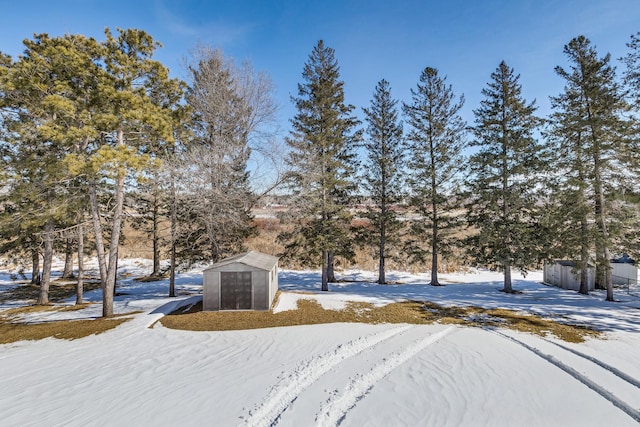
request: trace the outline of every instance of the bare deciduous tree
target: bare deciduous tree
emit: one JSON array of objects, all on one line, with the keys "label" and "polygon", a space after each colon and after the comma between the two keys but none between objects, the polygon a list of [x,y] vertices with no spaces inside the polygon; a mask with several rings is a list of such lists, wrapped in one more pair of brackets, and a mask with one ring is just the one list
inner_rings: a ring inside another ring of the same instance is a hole
[{"label": "bare deciduous tree", "polygon": [[[208,259],[214,262],[226,255],[243,247],[244,240],[253,232],[251,210],[257,196],[251,189],[250,161],[253,170],[262,172],[258,166],[267,159],[273,164],[278,163],[273,145],[274,123],[276,108],[273,98],[273,85],[267,74],[255,72],[250,63],[244,62],[238,66],[220,51],[201,46],[196,51],[189,69],[191,77],[187,94],[187,102],[194,111],[193,126],[193,138],[176,163],[178,184],[183,200],[180,205],[182,224],[180,233],[183,249],[182,254],[190,259]],[[279,182],[281,175],[275,167],[270,178],[262,178],[259,186],[261,190],[272,188],[266,182]]]}]

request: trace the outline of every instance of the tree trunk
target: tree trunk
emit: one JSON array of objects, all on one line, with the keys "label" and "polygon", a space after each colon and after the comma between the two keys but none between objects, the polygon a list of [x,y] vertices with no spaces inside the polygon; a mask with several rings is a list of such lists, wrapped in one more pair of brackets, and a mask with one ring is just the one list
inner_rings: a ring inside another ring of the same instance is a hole
[{"label": "tree trunk", "polygon": [[588,235],[588,225],[587,218],[583,217],[581,220],[581,256],[580,265],[581,269],[580,276],[580,284],[579,293],[587,295],[589,291],[588,282],[588,260],[589,256]]},{"label": "tree trunk", "polygon": [[41,282],[40,271],[40,258],[39,251],[36,245],[32,250],[32,268],[31,279],[30,284],[39,286]]},{"label": "tree trunk", "polygon": [[334,252],[332,251],[328,251],[327,256],[327,281],[330,283],[336,283],[337,281],[335,277],[335,273],[334,266],[335,259]]},{"label": "tree trunk", "polygon": [[605,270],[604,275],[605,273],[606,295],[606,301],[615,301],[613,291],[612,275],[610,263],[610,255],[609,250],[607,246],[605,246],[605,253],[604,255],[606,260],[605,267],[604,265]]},{"label": "tree trunk", "polygon": [[[106,281],[103,291],[103,317],[109,317],[113,316],[113,299],[115,288],[117,266],[118,254],[118,247],[122,223],[124,195],[125,172],[123,166],[118,172],[115,189],[114,200],[114,210],[111,231],[111,239],[109,248],[109,252]],[[118,130],[117,135],[118,145],[124,144],[123,130]]]},{"label": "tree trunk", "polygon": [[321,289],[323,291],[327,291],[329,290],[328,283],[328,278],[327,274],[328,266],[328,251],[324,250],[322,250],[322,268]]},{"label": "tree trunk", "polygon": [[151,274],[152,277],[156,277],[160,276],[160,255],[159,232],[159,223],[158,200],[157,187],[154,194],[153,215],[153,231],[152,229],[153,237],[153,270]]},{"label": "tree trunk", "polygon": [[596,239],[596,258],[601,257],[600,261],[596,260],[596,276],[598,276],[598,270],[600,270],[604,280],[603,284],[606,288],[606,301],[614,301],[612,279],[611,275],[609,246],[609,235],[606,222],[606,206],[601,169],[602,165],[602,155],[600,143],[594,123],[591,107],[587,102],[587,113],[591,129],[593,165],[593,175],[595,203],[595,220],[598,227],[599,235]]},{"label": "tree trunk", "polygon": [[[602,245],[599,241],[601,239],[596,238],[596,253],[595,276],[595,289],[606,289],[606,273],[604,268],[605,260],[603,253],[604,249]],[[598,211],[597,205],[595,210]],[[598,223],[598,227],[600,230],[600,226]]]},{"label": "tree trunk", "polygon": [[107,278],[107,270],[103,237],[103,231],[99,213],[99,208],[97,198],[97,182],[92,182],[89,186],[90,206],[92,217],[93,226],[96,244],[96,251],[98,260],[101,284],[103,291],[105,286]]},{"label": "tree trunk", "polygon": [[212,234],[211,243],[211,257],[212,263],[216,263],[220,260],[220,256],[218,247],[217,242],[213,236],[213,232]]},{"label": "tree trunk", "polygon": [[113,292],[112,293],[114,298],[116,297],[117,293],[117,274],[119,262],[119,252],[117,248],[116,252],[115,260],[115,268]]},{"label": "tree trunk", "polygon": [[609,235],[606,223],[605,205],[605,200],[604,193],[601,182],[599,178],[599,170],[596,169],[595,187],[597,200],[596,207],[596,218],[600,235],[596,240],[600,240],[600,247],[601,251],[597,254],[598,259],[597,262],[597,269],[603,281],[602,285],[606,288],[606,301],[614,301],[613,288],[610,261],[611,258],[608,246]]},{"label": "tree trunk", "polygon": [[65,262],[63,271],[62,278],[65,279],[73,278],[73,250],[72,239],[66,239],[65,248]]},{"label": "tree trunk", "polygon": [[38,305],[45,305],[49,304],[49,292],[51,272],[53,252],[53,221],[49,220],[45,225],[44,234],[44,238],[43,268],[42,279],[40,285],[40,290],[37,302]]},{"label": "tree trunk", "polygon": [[84,233],[83,226],[81,223],[77,228],[77,235],[78,241],[77,245],[78,267],[77,283],[76,288],[76,305],[83,304],[83,297],[84,275]]},{"label": "tree trunk", "polygon": [[513,293],[511,274],[511,266],[509,263],[505,263],[504,266],[504,287],[503,291],[507,293]]},{"label": "tree trunk", "polygon": [[438,275],[438,227],[437,204],[437,188],[436,173],[435,150],[432,131],[430,127],[429,132],[430,154],[430,168],[431,190],[431,203],[432,215],[431,222],[432,220],[431,247],[432,256],[431,269],[431,279],[430,284],[433,286],[439,286]]},{"label": "tree trunk", "polygon": [[580,132],[578,135],[578,143],[576,146],[576,156],[579,160],[578,167],[578,173],[579,181],[578,208],[582,210],[580,221],[581,264],[580,283],[579,293],[587,295],[589,291],[588,280],[588,272],[589,250],[590,241],[589,232],[589,225],[586,208],[586,184],[587,180],[584,168],[585,168],[582,152],[582,141]]},{"label": "tree trunk", "polygon": [[431,280],[430,284],[433,286],[440,286],[438,278],[438,247],[437,243],[438,233],[438,229],[437,218],[435,209],[437,208],[433,205],[432,230],[432,251],[431,274]]},{"label": "tree trunk", "polygon": [[[504,129],[504,122],[503,120],[502,155],[502,217],[503,225],[507,224],[510,216],[510,207],[507,200],[509,191],[509,187],[508,183],[509,173],[508,167],[507,134],[506,129]],[[508,227],[504,227],[503,236],[504,248],[507,259],[503,262],[504,268],[504,286],[503,291],[507,293],[513,293],[511,274],[511,262],[512,258],[511,251],[511,234]]]},{"label": "tree trunk", "polygon": [[175,279],[176,257],[177,220],[177,198],[175,184],[175,178],[171,170],[171,202],[170,237],[171,243],[170,266],[169,289],[169,297],[175,297]]},{"label": "tree trunk", "polygon": [[599,160],[598,156],[594,155],[594,181],[596,221],[598,226],[599,235],[596,239],[597,247],[601,248],[595,255],[600,259],[596,261],[597,268],[596,273],[599,269],[604,281],[602,284],[606,287],[606,301],[614,301],[613,288],[610,263],[609,242],[609,235],[606,220],[606,203],[603,186]]},{"label": "tree trunk", "polygon": [[378,284],[386,284],[385,265],[385,259],[386,231],[384,215],[384,206],[383,209],[383,220],[381,224],[380,233],[379,259],[379,271]]}]

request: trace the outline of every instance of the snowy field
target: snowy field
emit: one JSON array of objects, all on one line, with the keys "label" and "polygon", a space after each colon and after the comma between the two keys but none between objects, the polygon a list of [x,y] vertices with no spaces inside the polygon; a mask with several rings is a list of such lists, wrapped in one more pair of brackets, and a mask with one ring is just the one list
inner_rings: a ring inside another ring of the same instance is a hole
[{"label": "snowy field", "polygon": [[[513,287],[524,292],[512,296],[499,292],[501,275],[487,272],[442,276],[447,287],[427,287],[428,275],[389,274],[389,279],[403,284],[390,286],[373,285],[374,274],[352,271],[340,276],[353,281],[331,286],[331,293],[319,293],[319,273],[283,271],[280,276],[282,295],[276,310],[293,309],[298,298],[313,298],[328,308],[340,308],[347,301],[366,301],[378,305],[405,299],[429,300],[441,304],[509,308],[584,323],[605,331],[605,338],[574,344],[513,331],[449,326],[336,324],[222,332],[193,332],[172,330],[153,323],[176,307],[201,298],[201,273],[196,270],[180,275],[177,285],[178,298],[167,298],[168,282],[142,283],[123,278],[115,305],[117,314],[140,310],[133,320],[105,333],[73,341],[49,339],[0,345],[0,425],[5,426],[501,426],[637,426],[640,422],[640,299],[617,293],[618,302],[608,304],[600,292],[587,296],[542,285],[540,272],[517,278]],[[79,311],[31,314],[26,319],[32,322],[100,316],[100,303]],[[146,274],[150,265],[144,260],[124,260],[119,271],[133,277]],[[15,285],[7,271],[0,273],[0,292]],[[101,301],[100,291],[87,292],[86,300]],[[9,302],[0,309],[18,306],[21,302]]]}]

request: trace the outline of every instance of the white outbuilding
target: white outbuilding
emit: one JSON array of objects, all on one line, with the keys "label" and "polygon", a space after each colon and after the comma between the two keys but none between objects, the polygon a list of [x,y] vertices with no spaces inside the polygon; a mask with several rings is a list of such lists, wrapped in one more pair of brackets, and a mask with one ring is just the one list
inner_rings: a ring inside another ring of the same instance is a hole
[{"label": "white outbuilding", "polygon": [[207,311],[230,310],[269,310],[278,289],[278,257],[254,251],[250,251],[227,258],[203,270],[203,310]]},{"label": "white outbuilding", "polygon": [[[576,290],[576,291],[580,289],[580,272],[577,268],[576,262],[568,260],[555,260],[553,263],[544,263],[544,283],[560,287],[564,289]],[[588,290],[591,291],[595,289],[595,274],[594,270],[591,266],[587,268],[587,280]]]},{"label": "white outbuilding", "polygon": [[[544,268],[544,283],[560,287],[566,289],[579,290],[580,286],[580,272],[575,261],[567,260],[557,260],[550,263],[545,263]],[[626,256],[615,259],[612,259],[610,265],[613,285],[631,286],[638,283],[638,268],[634,265],[635,261]],[[595,268],[590,265],[587,269],[587,278],[588,290],[591,291],[595,289]]]}]

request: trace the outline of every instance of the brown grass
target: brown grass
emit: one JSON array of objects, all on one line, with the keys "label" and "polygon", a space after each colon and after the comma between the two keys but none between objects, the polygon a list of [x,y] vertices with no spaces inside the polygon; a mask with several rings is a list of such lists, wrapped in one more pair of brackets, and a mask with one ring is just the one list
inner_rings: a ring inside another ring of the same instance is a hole
[{"label": "brown grass", "polygon": [[394,303],[379,307],[363,302],[351,302],[342,310],[327,310],[313,300],[302,299],[298,301],[298,309],[278,313],[253,311],[227,312],[202,312],[202,306],[195,306],[187,313],[173,313],[159,320],[163,326],[174,329],[198,331],[214,331],[237,330],[331,323],[368,323],[372,324],[389,323],[430,324],[436,323],[455,324],[475,327],[498,326],[543,336],[552,335],[569,342],[582,342],[587,336],[598,337],[600,333],[584,327],[559,323],[553,320],[503,309],[484,309],[477,307],[443,307],[433,303],[414,301]]},{"label": "brown grass", "polygon": [[[273,255],[281,255],[284,251],[284,245],[278,242],[277,238],[280,233],[292,229],[293,225],[281,222],[278,218],[261,217],[254,218],[253,222],[258,232],[256,236],[250,237],[244,242],[249,250],[254,250]],[[120,256],[124,258],[136,257],[149,259],[153,258],[152,243],[148,234],[134,228],[127,222],[123,229],[124,240],[119,249]],[[357,268],[369,271],[376,271],[378,264],[376,248],[370,248],[354,247],[355,256],[352,261],[341,257],[336,257],[336,268],[338,272],[342,269]],[[405,271],[411,273],[417,273],[430,271],[430,262],[411,262],[405,259],[395,260],[388,258],[385,263],[388,270]],[[467,267],[463,264],[462,251],[454,249],[454,253],[446,257],[439,257],[439,273],[445,273],[463,271]],[[287,269],[302,269],[307,267],[292,259],[280,259],[280,267]],[[368,220],[356,217],[351,224],[355,226],[366,226]],[[164,222],[161,226],[161,235],[167,238],[169,227]],[[458,237],[466,236],[470,231],[462,230],[458,233]],[[167,257],[168,253],[162,252],[161,257]]]},{"label": "brown grass", "polygon": [[[281,223],[277,218],[255,218],[254,222],[259,234],[248,239],[246,243],[248,249],[270,254],[279,255],[284,252],[284,245],[278,242],[277,237],[282,231],[291,231],[293,225]],[[335,259],[335,266],[337,271],[353,268],[357,268],[369,271],[376,271],[378,267],[377,249],[372,247],[367,248],[355,246],[354,251],[355,255],[352,261],[338,255]],[[430,271],[430,261],[423,263],[410,261],[405,259],[394,260],[389,257],[386,261],[386,267],[388,271],[393,270],[415,273]],[[445,273],[462,271],[466,268],[462,263],[461,250],[447,258],[439,257],[439,273]],[[308,267],[293,259],[281,259],[279,264],[281,268],[298,270]],[[352,225],[361,225],[366,224],[367,220],[355,219]]]},{"label": "brown grass", "polygon": [[103,318],[83,320],[52,321],[37,323],[26,323],[17,317],[21,314],[45,311],[65,311],[83,309],[86,305],[66,307],[54,306],[32,306],[16,308],[3,311],[0,320],[0,345],[25,340],[38,340],[51,337],[59,339],[66,339],[71,340],[105,332],[131,319],[130,317],[124,317],[135,313],[130,313],[112,318]]}]

